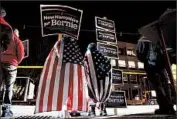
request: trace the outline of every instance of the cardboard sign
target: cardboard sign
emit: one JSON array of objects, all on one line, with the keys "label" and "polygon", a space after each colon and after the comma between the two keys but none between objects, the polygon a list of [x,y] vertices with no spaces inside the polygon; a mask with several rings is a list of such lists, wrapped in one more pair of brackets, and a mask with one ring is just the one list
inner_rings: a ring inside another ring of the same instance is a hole
[{"label": "cardboard sign", "polygon": [[58,35],[59,33],[66,34],[77,39],[78,39],[81,24],[82,16],[83,11],[72,7],[60,5],[40,5],[41,19],[42,35],[43,37],[53,35]]},{"label": "cardboard sign", "polygon": [[112,68],[112,73],[111,71],[112,77],[111,75],[112,79],[112,83],[115,84],[123,84],[123,71],[121,70]]},{"label": "cardboard sign", "polygon": [[116,33],[102,30],[100,29],[96,29],[96,40],[100,42],[108,42],[112,43],[117,44],[117,42]]},{"label": "cardboard sign", "polygon": [[125,91],[112,91],[109,98],[106,103],[106,107],[111,108],[126,108],[127,106],[126,98],[125,95]]},{"label": "cardboard sign", "polygon": [[22,41],[22,43],[24,47],[24,51],[25,53],[24,58],[30,57],[29,56],[29,40],[26,40]]},{"label": "cardboard sign", "polygon": [[95,22],[96,28],[98,28],[108,31],[116,33],[115,32],[115,25],[114,21],[102,18],[96,16],[95,18]]},{"label": "cardboard sign", "polygon": [[114,58],[118,59],[119,58],[118,51],[118,46],[112,45],[103,44],[101,43],[97,42],[97,50],[98,50],[105,56],[109,57],[110,58]]}]

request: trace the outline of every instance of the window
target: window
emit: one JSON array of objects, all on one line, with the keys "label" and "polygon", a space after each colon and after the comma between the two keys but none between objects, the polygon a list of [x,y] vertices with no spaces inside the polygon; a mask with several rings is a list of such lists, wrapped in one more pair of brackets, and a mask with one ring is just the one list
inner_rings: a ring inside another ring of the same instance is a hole
[{"label": "window", "polygon": [[120,55],[124,55],[125,53],[124,54],[125,50],[124,48],[119,48],[119,52],[118,50],[119,54]]},{"label": "window", "polygon": [[132,84],[137,84],[138,83],[137,80],[137,75],[129,75],[129,79]]},{"label": "window", "polygon": [[118,59],[111,59],[111,66],[114,68],[118,68]]},{"label": "window", "polygon": [[138,89],[133,89],[132,92],[132,98],[136,100],[139,100],[140,98],[139,92]]},{"label": "window", "polygon": [[118,60],[119,67],[126,67],[126,63],[125,60]]},{"label": "window", "polygon": [[127,55],[130,56],[136,56],[135,51],[132,49],[127,49]]},{"label": "window", "polygon": [[128,78],[126,74],[123,74],[123,79],[124,83],[128,83]]},{"label": "window", "polygon": [[131,68],[136,68],[135,63],[134,61],[128,61],[128,67]]},{"label": "window", "polygon": [[138,69],[144,69],[144,63],[140,62],[138,62]]}]

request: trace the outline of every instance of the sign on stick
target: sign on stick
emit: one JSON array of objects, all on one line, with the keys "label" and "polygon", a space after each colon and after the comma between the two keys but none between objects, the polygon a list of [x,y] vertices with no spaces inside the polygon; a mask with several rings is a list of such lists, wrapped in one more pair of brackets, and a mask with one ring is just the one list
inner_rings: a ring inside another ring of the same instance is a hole
[{"label": "sign on stick", "polygon": [[75,38],[78,39],[79,34],[80,30],[81,23],[83,11],[72,7],[60,5],[40,5],[41,21],[42,35],[43,37],[53,35],[58,35],[59,33],[64,34],[66,34]]},{"label": "sign on stick", "polygon": [[109,98],[106,103],[106,107],[111,108],[126,108],[127,106],[126,98],[125,97],[125,91],[112,91]]}]

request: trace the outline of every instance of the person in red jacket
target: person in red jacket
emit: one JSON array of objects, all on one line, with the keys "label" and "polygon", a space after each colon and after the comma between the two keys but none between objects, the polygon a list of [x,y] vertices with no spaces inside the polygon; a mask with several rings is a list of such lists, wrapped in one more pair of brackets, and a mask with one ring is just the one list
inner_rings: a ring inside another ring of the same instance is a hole
[{"label": "person in red jacket", "polygon": [[[13,114],[10,108],[11,106],[11,101],[13,93],[13,91],[12,93],[14,83],[16,79],[17,71],[17,67],[21,62],[24,57],[24,48],[22,42],[19,38],[12,30],[11,26],[5,21],[4,17],[0,14],[0,25],[3,26],[1,31],[0,32],[4,32],[5,33],[1,34],[1,41],[9,41],[7,42],[1,42],[3,43],[2,47],[5,46],[5,48],[1,48],[0,51],[0,68],[1,72],[0,84],[0,88],[4,83],[4,87],[3,92],[4,90],[2,109],[2,113],[1,117],[12,117],[13,115]],[[9,29],[7,33],[7,31],[4,31],[8,29]]]}]

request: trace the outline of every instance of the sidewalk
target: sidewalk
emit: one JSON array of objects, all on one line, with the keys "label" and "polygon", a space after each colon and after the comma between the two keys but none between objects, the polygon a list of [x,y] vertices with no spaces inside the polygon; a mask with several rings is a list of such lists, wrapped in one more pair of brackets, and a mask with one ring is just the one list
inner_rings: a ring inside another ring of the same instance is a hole
[{"label": "sidewalk", "polygon": [[[144,114],[139,117],[141,117],[148,114],[152,115],[155,109],[158,109],[158,105],[139,105],[137,106],[127,106],[127,108],[117,108],[115,109],[111,108],[107,108],[108,117],[97,117],[95,118],[115,118],[120,117],[124,115],[140,114]],[[14,114],[14,117],[27,116],[45,116],[58,117],[59,113],[58,111],[48,112],[41,113],[37,114],[34,114],[34,112],[35,106],[26,106],[14,105],[13,107],[12,105],[12,110]],[[88,118],[87,113],[83,112],[82,114],[81,112],[82,117]],[[96,110],[96,112],[97,116],[99,116],[99,110]],[[174,107],[176,111],[176,104]],[[133,115],[136,117],[138,116]],[[115,115],[117,116],[112,116]],[[134,119],[133,116],[132,118]],[[140,119],[142,118],[137,118]]]}]

